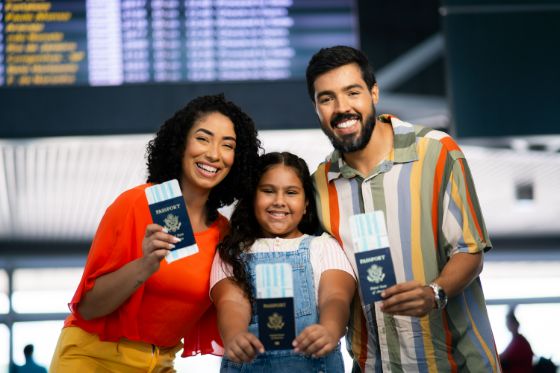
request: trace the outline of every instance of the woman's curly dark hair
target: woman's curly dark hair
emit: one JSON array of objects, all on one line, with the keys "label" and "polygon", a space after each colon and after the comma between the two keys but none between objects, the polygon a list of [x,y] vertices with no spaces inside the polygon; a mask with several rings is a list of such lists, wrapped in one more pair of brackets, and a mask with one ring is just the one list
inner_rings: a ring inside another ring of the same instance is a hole
[{"label": "woman's curly dark hair", "polygon": [[233,280],[241,287],[253,305],[254,294],[244,262],[241,257],[241,253],[248,252],[257,238],[263,237],[262,229],[256,219],[254,209],[255,196],[260,179],[271,167],[278,165],[284,165],[293,169],[302,183],[306,200],[308,204],[298,228],[302,233],[313,234],[317,232],[318,222],[316,212],[312,179],[305,161],[292,153],[286,152],[273,152],[262,155],[259,159],[257,170],[247,191],[239,200],[235,207],[230,220],[231,231],[218,246],[218,252],[223,262],[229,264],[232,269]]},{"label": "woman's curly dark hair", "polygon": [[253,120],[236,105],[226,100],[223,94],[202,96],[192,100],[183,108],[178,111],[161,126],[154,139],[147,144],[147,159],[148,175],[147,182],[159,183],[174,179],[181,180],[182,168],[182,161],[185,150],[187,135],[194,124],[203,117],[211,113],[220,113],[229,118],[233,123],[236,136],[235,158],[231,169],[225,179],[211,190],[206,206],[208,220],[213,222],[217,217],[217,208],[232,204],[234,200],[240,197],[240,192],[246,190],[255,170],[261,146]]}]

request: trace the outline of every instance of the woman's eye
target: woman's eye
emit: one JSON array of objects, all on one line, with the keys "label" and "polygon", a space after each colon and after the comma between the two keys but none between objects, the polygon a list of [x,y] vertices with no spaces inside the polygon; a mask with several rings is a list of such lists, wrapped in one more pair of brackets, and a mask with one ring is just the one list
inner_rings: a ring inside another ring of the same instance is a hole
[{"label": "woman's eye", "polygon": [[204,142],[208,142],[208,139],[204,137],[199,137],[201,136],[197,137],[196,136],[196,140]]}]

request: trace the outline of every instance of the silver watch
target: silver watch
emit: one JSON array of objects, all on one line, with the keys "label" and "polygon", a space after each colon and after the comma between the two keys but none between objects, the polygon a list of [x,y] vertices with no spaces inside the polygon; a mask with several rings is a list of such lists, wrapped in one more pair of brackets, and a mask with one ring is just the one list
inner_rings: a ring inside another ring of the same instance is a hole
[{"label": "silver watch", "polygon": [[443,309],[446,305],[448,300],[447,296],[445,292],[441,286],[434,282],[433,282],[428,285],[432,290],[433,290],[435,299],[435,308],[439,310]]}]

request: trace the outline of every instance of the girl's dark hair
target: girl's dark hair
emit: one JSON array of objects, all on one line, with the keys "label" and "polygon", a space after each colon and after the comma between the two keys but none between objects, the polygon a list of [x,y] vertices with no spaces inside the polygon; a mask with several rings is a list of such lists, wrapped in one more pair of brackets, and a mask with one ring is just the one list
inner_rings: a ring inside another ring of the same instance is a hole
[{"label": "girl's dark hair", "polygon": [[236,143],[234,163],[226,178],[211,190],[206,206],[209,222],[217,219],[217,209],[233,203],[235,199],[240,197],[240,191],[246,190],[254,172],[261,147],[253,120],[236,105],[226,100],[223,94],[202,96],[192,100],[184,107],[177,112],[161,126],[154,139],[147,144],[147,159],[148,175],[147,182],[159,183],[174,179],[181,180],[183,155],[185,151],[187,135],[194,124],[203,117],[211,113],[220,113],[229,118],[233,123],[236,136]]},{"label": "girl's dark hair", "polygon": [[258,167],[250,186],[238,202],[232,214],[230,221],[231,231],[218,246],[218,252],[223,262],[231,266],[233,279],[243,290],[253,304],[254,294],[241,254],[248,251],[257,238],[263,237],[262,230],[256,219],[254,211],[254,202],[258,184],[262,176],[272,167],[278,165],[283,165],[292,168],[302,183],[307,203],[306,212],[303,216],[298,228],[302,233],[313,234],[317,232],[318,222],[316,212],[312,179],[305,161],[292,153],[286,152],[273,152],[262,155],[259,159]]}]

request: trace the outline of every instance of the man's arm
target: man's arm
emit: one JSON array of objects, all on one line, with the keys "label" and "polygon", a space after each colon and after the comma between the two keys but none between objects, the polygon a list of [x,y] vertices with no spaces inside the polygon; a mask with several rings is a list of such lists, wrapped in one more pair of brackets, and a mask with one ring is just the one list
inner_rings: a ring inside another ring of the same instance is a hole
[{"label": "man's arm", "polygon": [[[409,281],[392,286],[382,293],[384,300],[381,306],[382,311],[389,314],[420,317],[425,315],[431,311],[435,306],[435,294],[431,288],[417,281]],[[440,275],[433,281],[442,287],[449,298],[453,297],[461,293],[481,272],[483,264],[483,256],[481,252],[472,254],[468,253],[458,253],[452,256],[448,262],[444,267]]]},{"label": "man's arm", "polygon": [[[471,174],[462,152],[455,151],[452,156],[453,162],[443,200],[445,204],[441,207],[444,212],[441,224],[441,231],[445,238],[445,250],[449,258],[436,279],[425,279],[429,282],[435,282],[443,289],[449,298],[453,297],[459,294],[482,272],[483,258],[482,250],[489,249],[490,244],[478,202]],[[410,281],[405,283],[398,284],[386,290],[383,295],[384,299],[381,309],[386,313],[413,316],[425,316],[435,305],[435,295],[433,290],[418,281]],[[438,250],[444,250],[441,246]]]}]

